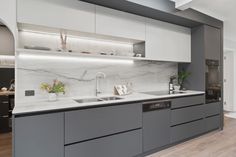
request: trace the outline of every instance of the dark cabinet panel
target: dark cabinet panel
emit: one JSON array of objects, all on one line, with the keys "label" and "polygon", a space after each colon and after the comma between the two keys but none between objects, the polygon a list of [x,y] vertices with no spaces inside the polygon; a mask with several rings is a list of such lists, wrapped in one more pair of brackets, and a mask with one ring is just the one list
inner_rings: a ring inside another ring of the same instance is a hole
[{"label": "dark cabinet panel", "polygon": [[203,95],[197,95],[199,96],[194,96],[184,97],[180,98],[172,99],[172,104],[171,108],[173,109],[177,108],[190,106],[197,105],[205,103],[205,96]]},{"label": "dark cabinet panel", "polygon": [[2,103],[0,103],[0,117],[3,116],[10,114],[9,113],[9,105],[8,101],[2,101]]},{"label": "dark cabinet panel", "polygon": [[71,145],[65,147],[65,157],[133,157],[142,153],[142,130],[140,129],[138,130],[132,131],[124,133],[97,139],[89,141]]},{"label": "dark cabinet panel", "polygon": [[63,123],[64,119],[64,114],[62,113],[55,113],[53,114],[47,114],[31,116],[23,117],[18,117],[14,119],[14,150],[15,156],[13,157],[64,157],[64,127]]},{"label": "dark cabinet panel", "polygon": [[0,96],[0,132],[8,132],[12,129],[10,129],[9,118],[9,104],[8,97],[6,96]]},{"label": "dark cabinet panel", "polygon": [[142,108],[141,104],[132,104],[128,105],[123,105],[104,107],[88,109],[75,111],[70,111],[65,113],[65,143],[67,144],[81,141],[108,135],[121,132],[130,130],[142,127]]},{"label": "dark cabinet panel", "polygon": [[9,124],[9,117],[7,116],[1,116],[0,119],[0,132],[9,132],[10,131]]},{"label": "dark cabinet panel", "polygon": [[205,25],[204,27],[205,43],[205,57],[206,59],[215,60],[220,60],[221,56],[220,58],[221,52],[221,33],[220,29]]},{"label": "dark cabinet panel", "polygon": [[219,128],[220,126],[220,115],[216,115],[218,116],[214,116],[206,118],[206,131],[211,131]]},{"label": "dark cabinet panel", "polygon": [[164,146],[170,143],[170,109],[163,109],[165,110],[160,110],[148,112],[144,112],[143,117],[143,150],[144,152],[157,148]]},{"label": "dark cabinet panel", "polygon": [[171,123],[172,127],[173,125],[177,125],[183,123],[189,122],[194,120],[198,120],[199,119],[204,118],[204,105],[196,105],[198,106],[193,106],[184,108],[176,109],[171,111]]},{"label": "dark cabinet panel", "polygon": [[214,102],[216,103],[211,103],[205,104],[205,117],[207,117],[215,115],[220,114],[221,110],[220,106],[221,102]]},{"label": "dark cabinet panel", "polygon": [[176,126],[171,128],[171,142],[173,143],[181,141],[198,135],[204,132],[205,130],[205,121],[203,120],[200,120],[196,121],[188,123],[181,125]]}]

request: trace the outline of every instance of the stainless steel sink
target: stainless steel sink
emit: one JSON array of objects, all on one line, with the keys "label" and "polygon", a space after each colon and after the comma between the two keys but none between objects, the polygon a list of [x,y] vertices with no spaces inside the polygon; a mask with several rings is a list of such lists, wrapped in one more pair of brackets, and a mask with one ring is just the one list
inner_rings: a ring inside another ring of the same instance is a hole
[{"label": "stainless steel sink", "polygon": [[74,100],[79,103],[85,103],[94,102],[107,101],[118,100],[123,99],[123,98],[112,96],[110,97],[106,97],[96,98],[92,98],[78,99]]},{"label": "stainless steel sink", "polygon": [[102,97],[101,99],[105,101],[117,100],[124,99],[122,98],[113,96],[111,97]]},{"label": "stainless steel sink", "polygon": [[75,101],[79,103],[84,103],[95,102],[104,101],[98,98],[86,98],[84,99],[76,99]]}]

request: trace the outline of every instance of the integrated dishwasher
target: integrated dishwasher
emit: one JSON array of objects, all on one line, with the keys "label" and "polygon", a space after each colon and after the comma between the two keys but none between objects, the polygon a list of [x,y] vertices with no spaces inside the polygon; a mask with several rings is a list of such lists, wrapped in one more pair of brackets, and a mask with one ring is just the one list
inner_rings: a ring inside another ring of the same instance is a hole
[{"label": "integrated dishwasher", "polygon": [[143,151],[145,152],[162,147],[170,143],[170,135],[171,107],[171,101],[165,100],[167,101],[151,101],[143,103]]}]

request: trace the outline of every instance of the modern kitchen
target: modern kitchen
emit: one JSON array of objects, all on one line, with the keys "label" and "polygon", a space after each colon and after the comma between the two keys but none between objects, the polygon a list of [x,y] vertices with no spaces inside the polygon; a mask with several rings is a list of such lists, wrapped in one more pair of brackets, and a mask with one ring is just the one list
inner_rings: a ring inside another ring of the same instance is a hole
[{"label": "modern kitchen", "polygon": [[[11,37],[11,54],[1,53],[5,51],[0,49],[0,91],[0,114],[0,130],[4,130],[0,135],[0,140],[11,143],[10,152],[4,152],[4,142],[0,143],[0,156],[11,157],[131,157],[162,157],[187,156],[211,157],[215,152],[201,153],[209,150],[205,141],[196,146],[196,150],[180,148],[187,154],[180,155],[171,150],[192,142],[198,143],[198,139],[222,135],[228,128],[228,122],[233,120],[224,118],[224,66],[224,21],[191,8],[183,9],[176,8],[178,1],[154,0],[121,0],[113,1],[99,0],[12,0],[8,2],[1,2],[6,5],[0,9],[0,18],[3,28],[9,30]],[[7,37],[1,38],[2,32],[0,28],[0,44],[3,45]]]}]

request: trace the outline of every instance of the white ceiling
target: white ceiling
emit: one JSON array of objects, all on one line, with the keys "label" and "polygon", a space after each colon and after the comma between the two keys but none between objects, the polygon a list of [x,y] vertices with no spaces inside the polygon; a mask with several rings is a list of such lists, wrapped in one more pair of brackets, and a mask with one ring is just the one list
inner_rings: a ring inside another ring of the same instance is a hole
[{"label": "white ceiling", "polygon": [[181,3],[181,1],[183,5],[178,7],[180,7],[180,9],[184,8],[184,9],[188,8],[192,8],[199,11],[209,15],[215,17],[224,21],[224,35],[225,41],[229,41],[228,40],[235,42],[235,48],[236,46],[236,0],[174,0],[178,2],[176,3]]}]

